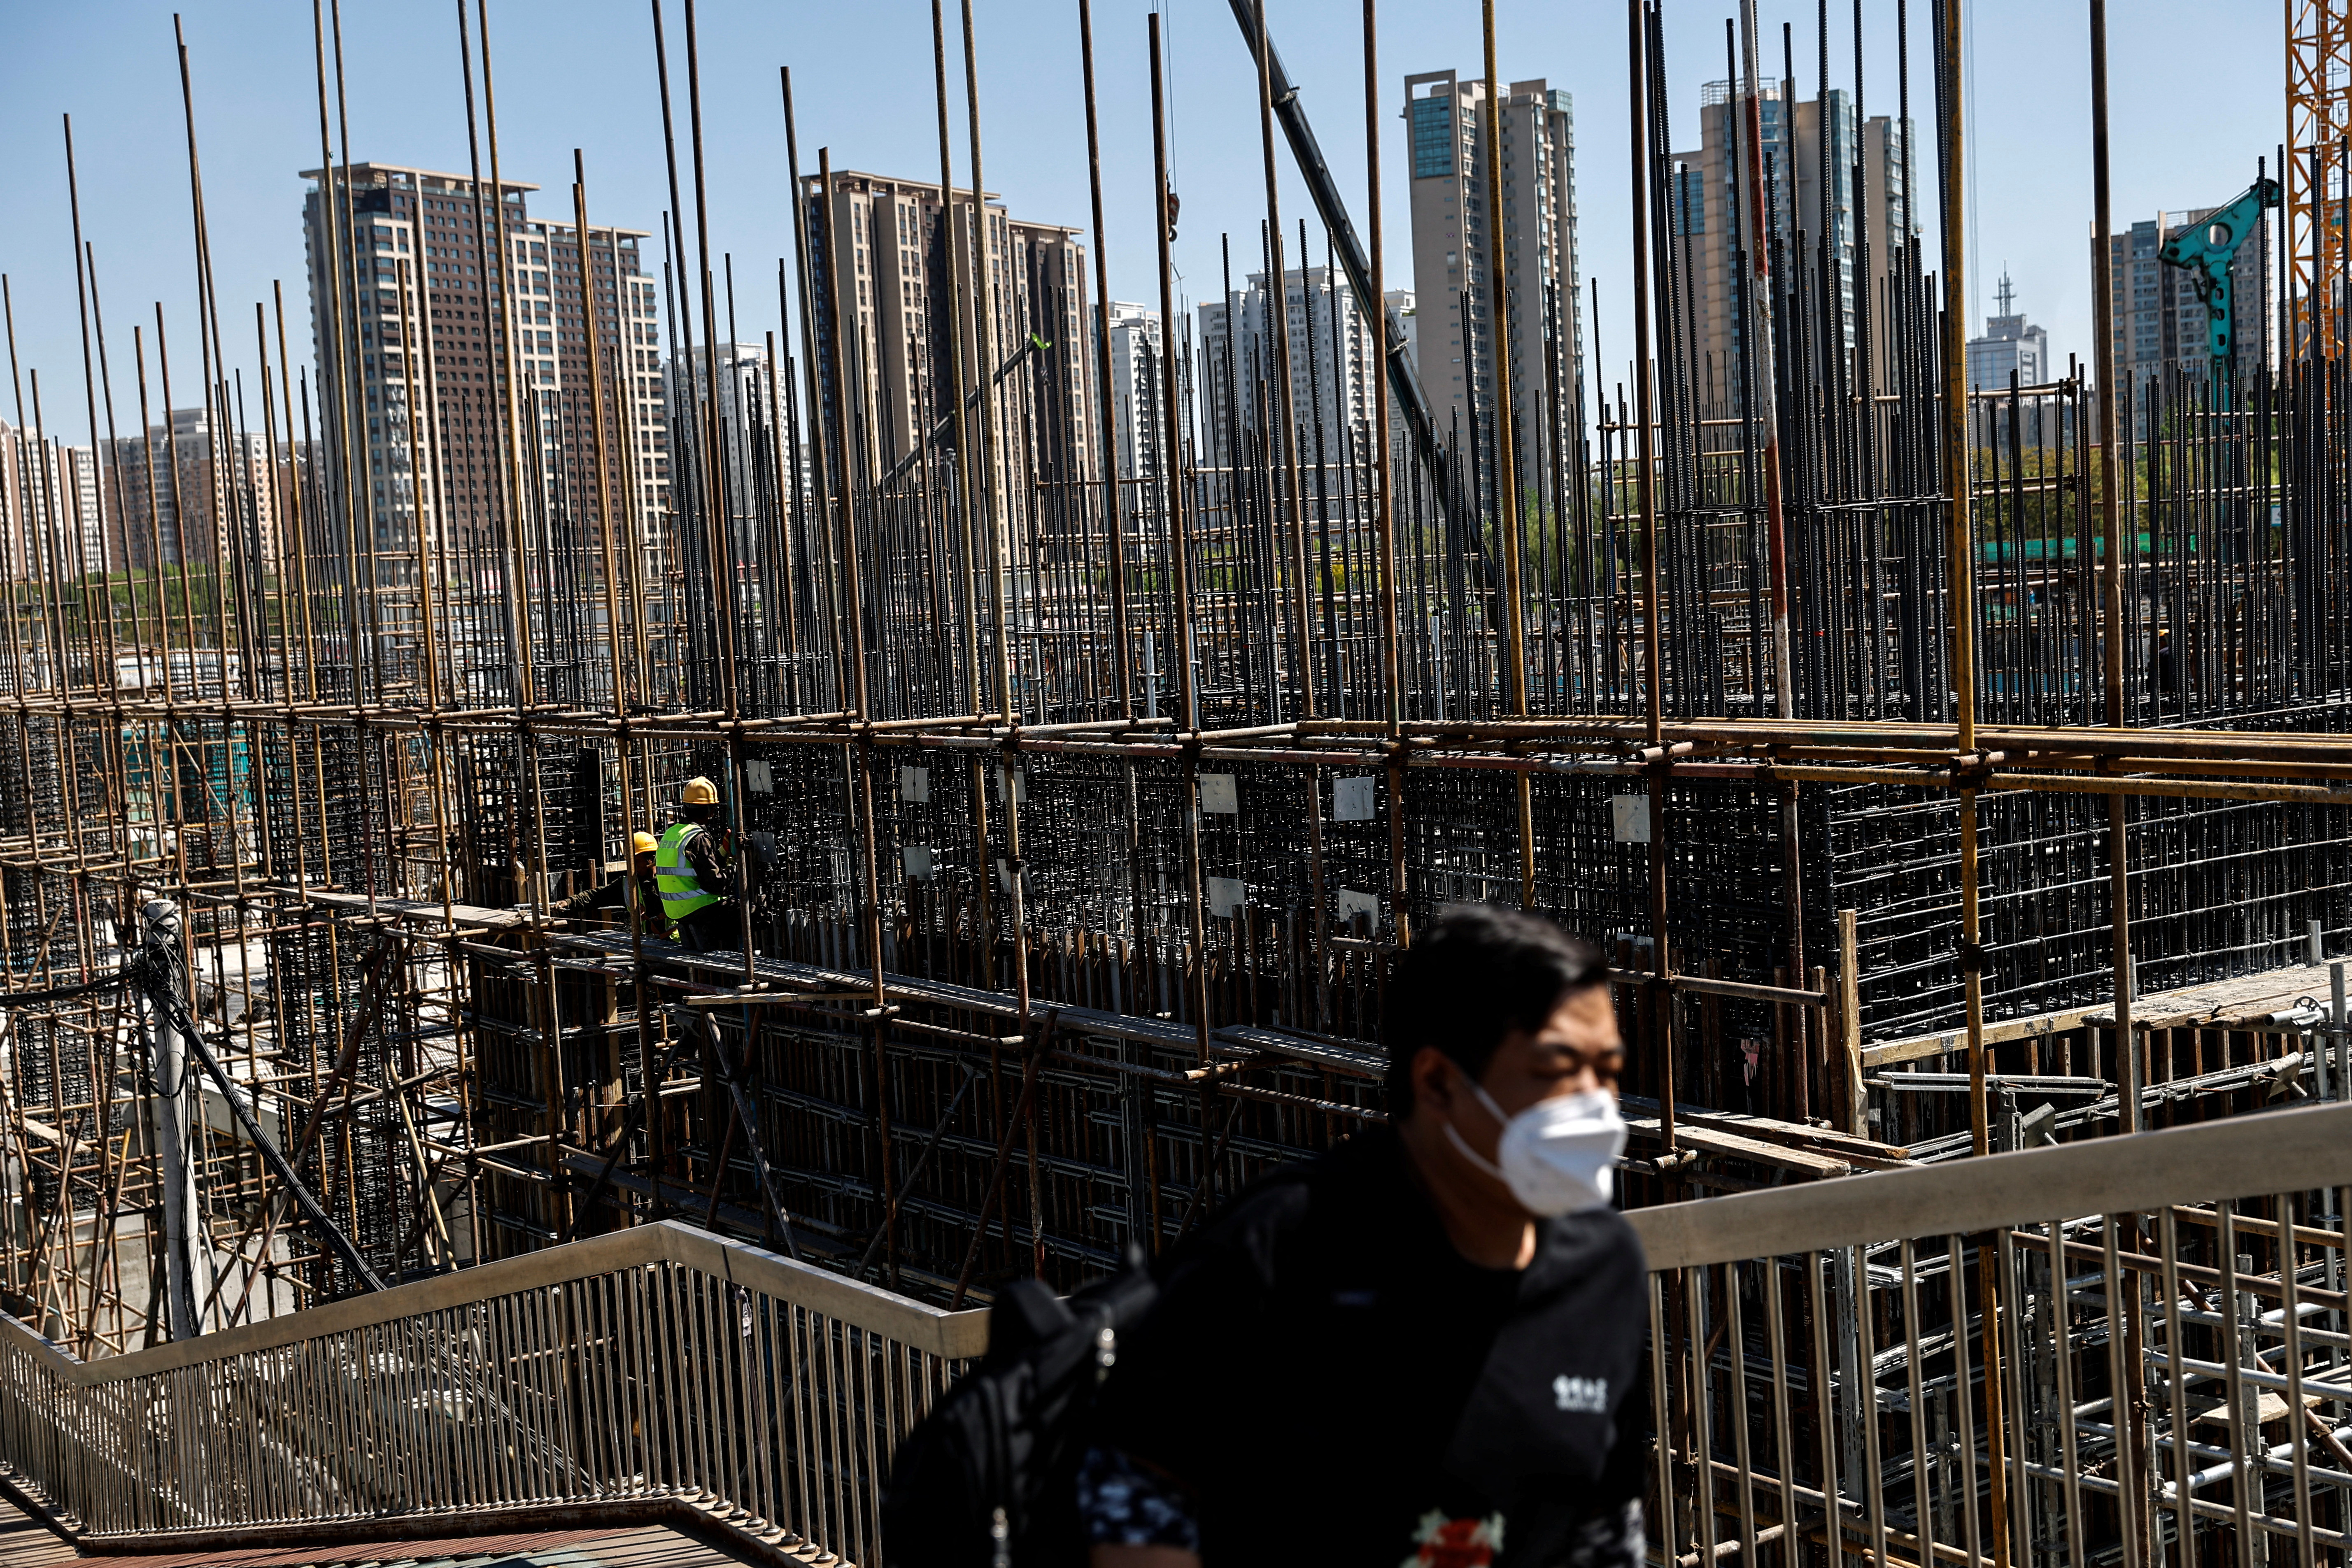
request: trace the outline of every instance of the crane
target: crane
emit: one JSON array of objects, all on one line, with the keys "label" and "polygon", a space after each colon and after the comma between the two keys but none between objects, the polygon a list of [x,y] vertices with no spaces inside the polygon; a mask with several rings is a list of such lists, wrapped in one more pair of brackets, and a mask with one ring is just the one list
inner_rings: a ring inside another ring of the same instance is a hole
[{"label": "crane", "polygon": [[2286,70],[2287,140],[2284,164],[2285,241],[2282,278],[2289,322],[2285,351],[2331,359],[2340,350],[2338,319],[2346,265],[2347,139],[2352,137],[2352,0],[2287,0]]},{"label": "crane", "polygon": [[2231,264],[2239,247],[2258,225],[2263,210],[2280,205],[2281,189],[2278,181],[2261,176],[2250,188],[2204,219],[2182,230],[2165,244],[2158,256],[2164,263],[2190,271],[2198,297],[2207,308],[2209,329],[2209,350],[2216,364],[2217,379],[2234,351],[2234,321]]}]

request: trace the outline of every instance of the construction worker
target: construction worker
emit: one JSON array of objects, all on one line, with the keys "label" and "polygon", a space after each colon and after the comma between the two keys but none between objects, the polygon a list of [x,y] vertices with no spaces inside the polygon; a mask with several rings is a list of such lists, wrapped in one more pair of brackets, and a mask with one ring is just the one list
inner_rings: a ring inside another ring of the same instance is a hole
[{"label": "construction worker", "polygon": [[740,899],[736,893],[736,846],[731,832],[718,825],[719,798],[714,783],[706,777],[688,779],[681,796],[679,817],[663,833],[656,851],[656,883],[663,911],[686,946],[696,950],[741,950]]},{"label": "construction worker", "polygon": [[671,930],[658,894],[656,864],[659,841],[649,832],[639,831],[633,833],[631,864],[612,876],[600,887],[582,893],[553,905],[551,912],[555,918],[567,920],[585,917],[599,910],[619,908],[633,914],[641,909],[652,913],[646,935],[667,938]]}]

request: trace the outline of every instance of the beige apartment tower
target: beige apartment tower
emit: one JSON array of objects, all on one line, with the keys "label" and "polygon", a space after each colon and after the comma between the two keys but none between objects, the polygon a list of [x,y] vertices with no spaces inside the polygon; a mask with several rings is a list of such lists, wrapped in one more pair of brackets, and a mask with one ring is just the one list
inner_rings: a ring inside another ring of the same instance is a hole
[{"label": "beige apartment tower", "polygon": [[[1876,322],[1886,319],[1888,280],[1898,253],[1917,237],[1907,122],[1885,116],[1858,120],[1851,96],[1840,89],[1810,99],[1797,99],[1791,84],[1767,82],[1758,100],[1766,205],[1780,242],[1779,268],[1799,265],[1792,247],[1801,238],[1804,266],[1817,267],[1822,236],[1829,235],[1836,273],[1837,320],[1822,324],[1849,358],[1865,342],[1864,303]],[[1741,409],[1745,374],[1740,271],[1753,209],[1746,143],[1745,99],[1720,79],[1702,88],[1699,148],[1672,160],[1668,189],[1675,260],[1688,282],[1686,368],[1700,409],[1706,417],[1735,417]],[[1885,387],[1890,342],[1884,329],[1866,332],[1874,385]],[[1856,284],[1866,247],[1868,281]]]},{"label": "beige apartment tower", "polygon": [[[940,184],[835,170],[828,203],[820,175],[803,176],[802,193],[809,213],[817,320],[830,331],[834,277],[839,277],[841,308],[851,319],[843,345],[854,475],[884,476],[903,464],[948,422],[947,230],[941,222]],[[1013,218],[990,193],[982,204],[986,213],[991,328],[982,342],[968,279],[959,319],[962,342],[961,383],[969,401],[985,375],[999,395],[998,414],[1034,440],[1024,454],[1047,480],[1097,477],[1100,421],[1087,415],[1093,406],[1086,249],[1076,228]],[[971,193],[953,193],[965,239],[956,246],[956,265],[968,269],[972,218]],[[823,351],[816,367],[829,430],[834,428],[834,371]]]},{"label": "beige apartment tower", "polygon": [[[313,169],[304,211],[328,495],[340,495],[347,482],[340,454],[348,446],[356,517],[371,526],[377,582],[413,582],[420,540],[488,537],[500,502],[530,501],[531,515],[590,520],[596,495],[586,312],[593,298],[605,368],[605,447],[614,517],[646,539],[667,505],[669,480],[658,286],[640,256],[648,231],[593,226],[584,260],[573,225],[530,213],[530,184],[509,181],[501,187],[502,225],[466,176],[385,163],[341,167],[331,186]],[[350,208],[335,254],[345,270],[339,286],[331,267],[324,201],[330,190]],[[513,419],[516,472],[501,480],[501,424]],[[497,246],[501,231],[508,249],[503,287]],[[480,556],[484,571],[501,570],[493,549]]]},{"label": "beige apartment tower", "polygon": [[[1286,334],[1294,412],[1302,433],[1301,463],[1337,465],[1349,444],[1359,449],[1370,440],[1373,421],[1370,367],[1376,343],[1372,319],[1359,308],[1352,287],[1341,270],[1321,266],[1289,269],[1279,303]],[[1265,273],[1250,273],[1246,288],[1199,307],[1204,449],[1220,466],[1234,464],[1236,440],[1244,431],[1256,436],[1278,408],[1277,355],[1272,323],[1276,302]],[[1411,314],[1409,296],[1400,314]]]},{"label": "beige apartment tower", "polygon": [[[1548,420],[1559,422],[1565,434],[1576,413],[1582,370],[1572,108],[1569,95],[1538,79],[1511,83],[1496,113],[1489,115],[1484,81],[1441,70],[1406,78],[1417,368],[1441,441],[1458,431],[1466,445],[1475,418],[1482,443],[1488,440],[1495,401],[1490,300],[1498,259],[1508,302],[1512,405],[1522,441],[1540,439]],[[1501,127],[1501,213],[1486,212],[1486,136],[1490,121]]]},{"label": "beige apartment tower", "polygon": [[1162,475],[1164,409],[1161,377],[1169,372],[1160,314],[1143,304],[1112,301],[1106,311],[1112,384],[1105,391],[1115,443],[1116,475],[1122,482],[1155,478]]},{"label": "beige apartment tower", "polygon": [[262,431],[247,431],[216,444],[231,460],[217,465],[211,410],[201,407],[174,409],[143,434],[114,440],[103,498],[114,569],[148,571],[158,559],[167,567],[226,560],[276,569],[281,507],[303,472],[281,439],[275,444],[276,476],[269,471],[273,444]]}]

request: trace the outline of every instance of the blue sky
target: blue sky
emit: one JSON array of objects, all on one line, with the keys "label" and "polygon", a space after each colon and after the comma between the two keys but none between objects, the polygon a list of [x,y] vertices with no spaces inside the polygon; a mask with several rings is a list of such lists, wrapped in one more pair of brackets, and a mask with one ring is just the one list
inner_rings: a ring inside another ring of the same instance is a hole
[{"label": "blue sky", "polygon": [[[169,5],[139,0],[11,1],[0,85],[0,270],[11,276],[20,360],[41,369],[51,431],[81,438],[80,362],[59,116],[73,113],[86,237],[95,246],[121,407],[131,326],[163,302],[181,362],[193,363],[195,295],[185,149]],[[775,325],[775,262],[791,246],[778,67],[793,67],[803,164],[829,146],[836,167],[936,177],[938,156],[927,0],[761,5],[709,0],[698,8],[713,248],[733,253],[743,336]],[[2087,26],[2083,1],[1963,0],[1971,29],[1971,318],[1990,308],[1992,277],[2007,264],[2022,309],[2050,328],[2059,360],[2089,347]],[[298,172],[320,158],[309,5],[291,0],[184,0],[215,274],[232,361],[250,363],[251,305],[285,279],[298,358],[307,353]],[[2189,0],[2114,0],[2111,47],[2116,222],[2219,201],[2243,188],[2284,134],[2282,18],[2276,6]],[[655,229],[667,201],[648,4],[491,0],[502,168],[545,188],[537,204],[566,211],[572,149],[584,151],[595,219]],[[1507,80],[1541,77],[1574,96],[1582,266],[1601,284],[1605,373],[1623,375],[1630,244],[1625,5],[1591,0],[1497,0],[1500,68]],[[1075,0],[975,0],[986,181],[1019,214],[1090,228]],[[1184,206],[1176,261],[1192,301],[1217,293],[1219,233],[1231,230],[1241,271],[1265,211],[1253,73],[1226,0],[1168,0],[1175,183]],[[345,0],[343,22],[352,149],[356,157],[463,170],[467,154],[454,1]],[[1112,294],[1157,300],[1149,214],[1150,135],[1145,0],[1097,0],[1095,18]],[[1360,0],[1268,0],[1269,26],[1360,223],[1364,162]],[[1475,0],[1386,0],[1381,8],[1382,151],[1391,286],[1409,282],[1401,81],[1416,70],[1482,68]],[[1701,84],[1721,76],[1727,0],[1667,0],[1667,66],[1677,143],[1694,141]],[[1864,0],[1866,109],[1892,111],[1896,77],[1895,0]],[[1800,91],[1816,86],[1814,7],[1763,3],[1770,70],[1782,21],[1793,23]],[[1930,118],[1927,2],[1911,12],[1913,115]],[[1852,87],[1853,6],[1831,7],[1832,85]],[[968,175],[955,6],[949,9],[959,180]],[[681,117],[685,88],[682,4],[669,0],[671,57]],[[1282,195],[1286,227],[1312,210],[1286,165]]]}]

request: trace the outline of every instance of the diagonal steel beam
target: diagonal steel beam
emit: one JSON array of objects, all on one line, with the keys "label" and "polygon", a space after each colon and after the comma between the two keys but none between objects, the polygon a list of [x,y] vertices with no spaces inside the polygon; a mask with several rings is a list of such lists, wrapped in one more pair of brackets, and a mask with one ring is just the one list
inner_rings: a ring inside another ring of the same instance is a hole
[{"label": "diagonal steel beam", "polygon": [[[1416,450],[1433,476],[1433,491],[1441,511],[1451,517],[1455,504],[1444,451],[1439,443],[1433,413],[1420,382],[1400,319],[1371,291],[1370,264],[1302,106],[1298,89],[1287,76],[1269,34],[1265,39],[1266,72],[1274,110],[1322,224],[1330,233],[1339,258],[1361,308],[1381,321],[1389,370],[1389,385],[1412,430]],[[1254,62],[1259,36],[1258,19],[1252,0],[1229,0]],[[1464,529],[1470,549],[1483,558],[1483,543],[1475,529]]]}]

